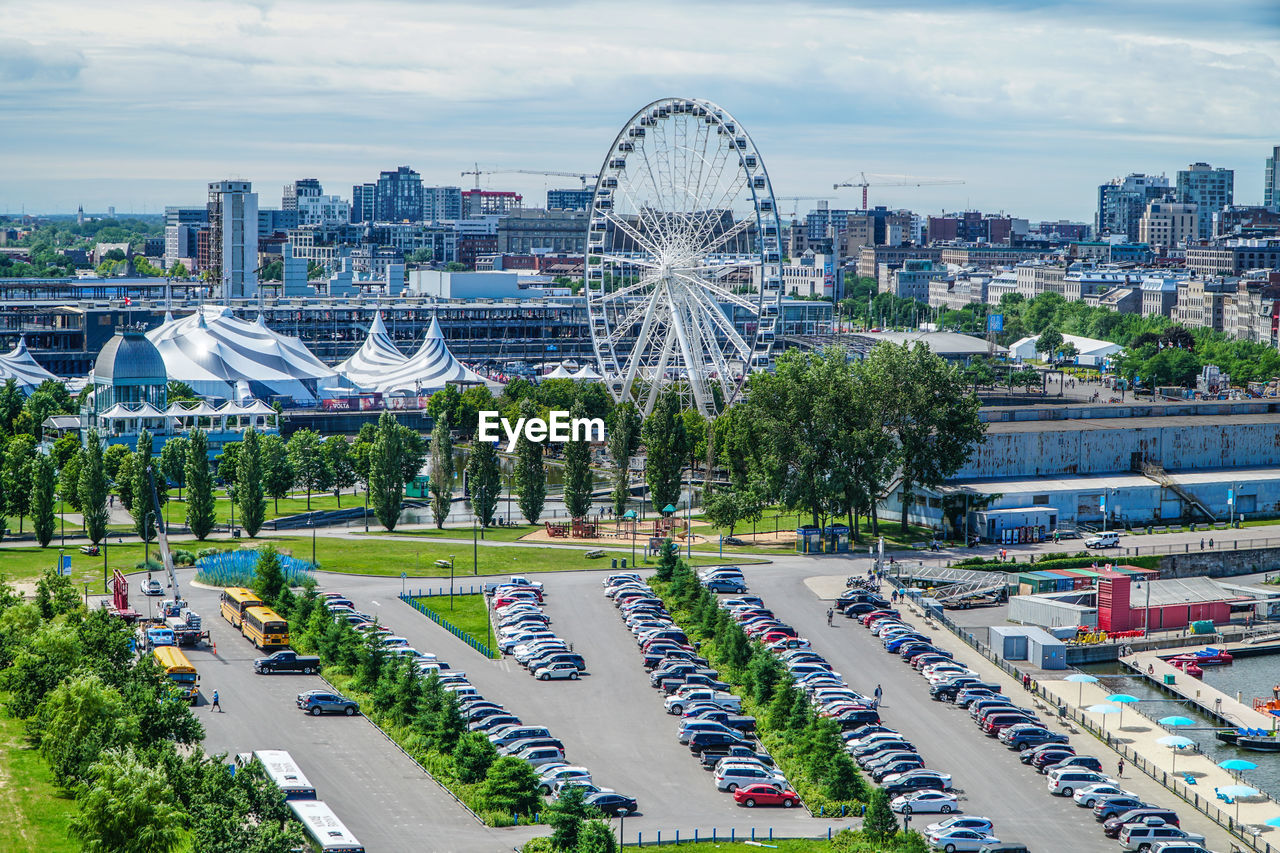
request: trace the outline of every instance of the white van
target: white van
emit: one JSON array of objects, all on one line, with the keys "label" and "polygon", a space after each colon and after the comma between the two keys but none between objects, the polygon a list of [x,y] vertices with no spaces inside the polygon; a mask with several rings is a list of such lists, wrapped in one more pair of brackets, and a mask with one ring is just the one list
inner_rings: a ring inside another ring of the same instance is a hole
[{"label": "white van", "polygon": [[1100,548],[1115,547],[1119,547],[1119,533],[1112,531],[1099,533],[1085,540],[1085,544],[1086,548],[1096,549]]},{"label": "white van", "polygon": [[1206,837],[1185,831],[1177,827],[1167,824],[1151,825],[1139,823],[1126,825],[1122,828],[1119,838],[1121,849],[1128,851],[1147,851],[1160,842],[1178,841],[1204,845]]},{"label": "white van", "polygon": [[1102,774],[1083,769],[1066,768],[1050,772],[1047,785],[1050,794],[1071,797],[1076,790],[1098,783],[1110,783],[1114,781]]}]

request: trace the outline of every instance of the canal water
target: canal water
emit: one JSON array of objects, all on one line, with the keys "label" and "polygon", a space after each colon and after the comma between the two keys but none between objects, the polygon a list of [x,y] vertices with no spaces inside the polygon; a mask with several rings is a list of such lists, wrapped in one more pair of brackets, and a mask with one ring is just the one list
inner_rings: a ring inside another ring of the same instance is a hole
[{"label": "canal water", "polygon": [[[1109,693],[1128,693],[1142,700],[1135,706],[1152,721],[1171,715],[1185,716],[1196,721],[1194,726],[1168,728],[1169,733],[1188,737],[1199,744],[1200,751],[1218,762],[1233,758],[1246,760],[1258,765],[1257,769],[1239,773],[1244,782],[1280,800],[1280,753],[1267,753],[1244,750],[1219,741],[1212,734],[1217,724],[1213,719],[1201,713],[1190,703],[1172,699],[1142,677],[1132,674],[1119,663],[1082,667],[1081,669],[1099,678]],[[1232,697],[1239,692],[1242,702],[1249,705],[1254,697],[1270,698],[1273,686],[1280,683],[1280,654],[1241,658],[1226,666],[1205,667],[1204,682]]]}]

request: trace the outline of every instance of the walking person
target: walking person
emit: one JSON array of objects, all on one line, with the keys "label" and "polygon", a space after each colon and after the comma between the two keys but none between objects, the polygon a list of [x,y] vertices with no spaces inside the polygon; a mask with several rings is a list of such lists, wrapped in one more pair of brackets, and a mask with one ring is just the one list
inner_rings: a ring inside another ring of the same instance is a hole
[{"label": "walking person", "polygon": [[222,709],[220,705],[218,691],[215,689],[212,694],[211,712],[215,710],[221,713]]},{"label": "walking person", "polygon": [[877,683],[874,693],[874,703],[873,707],[878,708],[880,704],[883,693],[881,685]]},{"label": "walking person", "polygon": [[1123,777],[1124,765],[1124,759],[1119,759],[1117,767],[1117,773],[1118,777]]},{"label": "walking person", "polygon": [[829,627],[833,625],[834,609],[829,608],[827,612],[827,622]]}]

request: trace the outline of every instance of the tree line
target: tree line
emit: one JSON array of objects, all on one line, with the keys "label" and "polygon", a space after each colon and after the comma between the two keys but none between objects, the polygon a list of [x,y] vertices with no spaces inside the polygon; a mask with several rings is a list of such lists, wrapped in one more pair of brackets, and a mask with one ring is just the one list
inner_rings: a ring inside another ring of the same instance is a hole
[{"label": "tree line", "polygon": [[206,756],[200,746],[205,731],[151,656],[134,654],[132,633],[127,623],[103,610],[88,611],[70,579],[49,571],[38,580],[34,600],[28,602],[0,580],[0,688],[6,691],[5,712],[25,724],[26,740],[48,766],[55,787],[76,802],[68,831],[89,850],[135,853],[174,850],[184,845],[208,853],[290,853],[306,843],[279,790],[254,768],[228,774],[226,755]]}]

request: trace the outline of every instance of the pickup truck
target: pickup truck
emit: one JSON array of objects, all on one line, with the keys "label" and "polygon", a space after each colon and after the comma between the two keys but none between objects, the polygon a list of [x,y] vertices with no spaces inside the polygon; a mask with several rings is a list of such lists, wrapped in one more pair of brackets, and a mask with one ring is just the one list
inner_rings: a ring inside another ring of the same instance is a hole
[{"label": "pickup truck", "polygon": [[675,715],[682,715],[685,707],[695,702],[709,703],[725,710],[737,713],[741,710],[741,699],[731,693],[703,688],[685,690],[666,698],[664,705],[667,713]]},{"label": "pickup truck", "polygon": [[756,730],[756,717],[732,714],[724,710],[703,712],[696,718],[700,720],[719,723],[727,727],[748,734]]},{"label": "pickup truck", "polygon": [[255,673],[263,674],[278,673],[298,673],[305,674],[318,673],[320,669],[320,657],[300,655],[291,650],[280,650],[268,656],[255,659],[253,664]]},{"label": "pickup truck", "polygon": [[537,590],[540,595],[544,592],[544,586],[542,582],[531,580],[523,576],[511,576],[507,581],[483,584],[483,591],[488,594],[494,591],[499,587],[504,586],[514,586],[531,588]]}]

